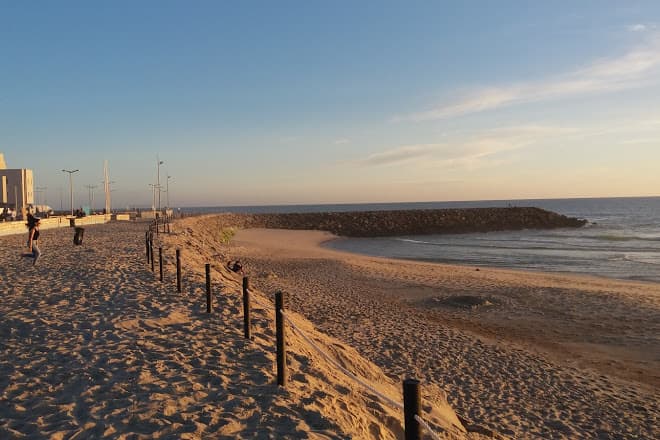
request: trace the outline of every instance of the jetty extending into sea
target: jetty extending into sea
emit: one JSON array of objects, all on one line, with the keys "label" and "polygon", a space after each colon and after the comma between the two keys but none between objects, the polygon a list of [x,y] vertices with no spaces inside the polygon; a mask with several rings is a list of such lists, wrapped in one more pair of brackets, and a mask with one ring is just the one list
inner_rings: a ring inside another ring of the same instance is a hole
[{"label": "jetty extending into sea", "polygon": [[344,212],[294,213],[260,214],[235,214],[227,213],[214,216],[221,227],[284,229],[303,230],[320,230],[347,237],[364,237],[431,234],[480,232],[528,229],[548,229],[568,227],[580,227],[586,224],[586,220],[569,217],[535,207],[511,207],[507,208],[430,209],[416,210],[366,211]]}]

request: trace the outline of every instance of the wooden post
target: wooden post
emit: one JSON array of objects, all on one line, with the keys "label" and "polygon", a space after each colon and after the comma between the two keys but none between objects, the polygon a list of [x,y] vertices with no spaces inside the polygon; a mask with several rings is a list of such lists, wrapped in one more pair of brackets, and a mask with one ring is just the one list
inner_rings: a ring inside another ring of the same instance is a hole
[{"label": "wooden post", "polygon": [[419,387],[419,380],[409,378],[403,381],[404,416],[405,440],[420,440],[421,436],[421,428],[419,424],[415,419],[415,416],[420,414],[421,401]]},{"label": "wooden post", "polygon": [[286,367],[286,352],[285,331],[284,318],[280,310],[284,311],[284,295],[281,291],[277,291],[275,299],[276,317],[276,333],[277,355],[277,385],[285,387],[287,380]]},{"label": "wooden post", "polygon": [[181,269],[180,250],[176,248],[176,263],[177,283],[177,292],[180,293],[182,292],[181,281]]},{"label": "wooden post", "polygon": [[156,215],[155,224],[156,235],[159,235],[158,218],[158,215]]},{"label": "wooden post", "polygon": [[163,282],[163,264],[162,247],[159,247],[159,261],[160,277],[160,281]]},{"label": "wooden post", "polygon": [[251,329],[250,306],[250,301],[249,286],[248,277],[243,277],[243,282],[242,286],[243,290],[243,302],[244,324],[244,335],[246,339],[251,339]]},{"label": "wooden post", "polygon": [[150,240],[150,251],[151,269],[153,273],[154,271],[154,257],[153,246],[153,242],[154,241]]},{"label": "wooden post", "polygon": [[149,233],[148,230],[145,234],[146,253],[147,262],[148,264],[150,260],[150,256],[149,251],[150,251],[149,246]]},{"label": "wooden post", "polygon": [[207,313],[211,313],[211,283],[210,268],[210,264],[206,263],[205,267],[206,273],[206,296],[207,304],[206,311]]}]

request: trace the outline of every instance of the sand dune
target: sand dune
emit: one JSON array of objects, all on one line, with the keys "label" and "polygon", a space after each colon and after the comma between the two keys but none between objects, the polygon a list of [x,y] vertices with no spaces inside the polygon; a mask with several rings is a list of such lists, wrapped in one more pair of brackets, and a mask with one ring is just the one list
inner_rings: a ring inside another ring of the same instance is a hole
[{"label": "sand dune", "polygon": [[[146,438],[232,438],[389,439],[402,438],[402,414],[337,371],[294,332],[289,337],[290,383],[285,390],[275,384],[273,308],[253,307],[253,341],[243,339],[240,277],[224,268],[229,249],[209,235],[202,223],[182,223],[170,237],[159,236],[157,246],[163,246],[166,267],[164,284],[158,281],[158,269],[153,274],[144,256],[144,224],[118,223],[86,227],[84,246],[71,245],[72,230],[45,230],[42,236],[43,257],[34,268],[29,260],[19,257],[24,245],[24,236],[3,236],[0,273],[3,289],[0,328],[0,438]],[[315,330],[311,322],[291,311],[292,320],[345,367],[355,372],[392,400],[401,400],[401,382],[386,375],[347,344]],[[436,383],[423,383],[425,419],[445,438],[479,438],[478,434],[467,434]],[[212,263],[214,313],[205,314],[204,263]],[[174,249],[180,246],[184,263],[184,293],[175,290]],[[255,285],[253,296],[268,307],[272,299]]]}]

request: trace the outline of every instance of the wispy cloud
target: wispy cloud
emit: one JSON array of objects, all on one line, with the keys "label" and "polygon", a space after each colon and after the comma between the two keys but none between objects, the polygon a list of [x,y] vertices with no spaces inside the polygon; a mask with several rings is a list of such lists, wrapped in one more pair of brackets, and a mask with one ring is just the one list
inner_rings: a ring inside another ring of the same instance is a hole
[{"label": "wispy cloud", "polygon": [[468,93],[454,102],[430,110],[394,118],[396,121],[409,120],[415,122],[449,118],[518,104],[574,97],[592,93],[602,93],[634,88],[657,82],[660,78],[660,38],[656,35],[648,44],[630,51],[619,57],[598,60],[578,70],[546,79],[502,86],[482,88]]},{"label": "wispy cloud", "polygon": [[442,143],[411,145],[407,145],[389,149],[355,161],[358,166],[399,166],[403,165],[418,166],[459,166],[474,167],[477,162],[501,153],[527,147],[540,139],[545,139],[563,134],[573,133],[573,129],[567,128],[533,125],[525,125],[487,131],[471,138],[465,140],[449,141]]},{"label": "wispy cloud", "polygon": [[647,30],[649,28],[645,25],[643,24],[635,24],[627,26],[627,29],[632,32],[643,32]]},{"label": "wispy cloud", "polygon": [[633,24],[626,27],[629,32],[638,33],[652,32],[656,32],[659,28],[658,24],[656,23],[636,23],[638,24]]},{"label": "wispy cloud", "polygon": [[[656,116],[651,115],[639,116],[627,119],[619,119],[606,121],[598,124],[583,127],[571,133],[571,139],[582,139],[600,137],[605,137],[611,139],[615,137],[619,139],[636,139],[641,137],[648,138],[660,139],[660,119]],[[631,144],[636,142],[627,142]]]},{"label": "wispy cloud", "polygon": [[411,145],[390,149],[386,151],[378,153],[375,153],[363,159],[357,161],[358,164],[367,166],[382,165],[390,165],[413,160],[428,156],[442,148],[443,144],[427,144],[423,145]]}]

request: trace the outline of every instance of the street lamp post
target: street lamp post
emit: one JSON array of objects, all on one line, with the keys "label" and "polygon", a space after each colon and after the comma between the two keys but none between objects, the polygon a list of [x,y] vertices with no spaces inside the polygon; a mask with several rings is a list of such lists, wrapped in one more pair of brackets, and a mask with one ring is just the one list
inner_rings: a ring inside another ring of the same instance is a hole
[{"label": "street lamp post", "polygon": [[152,188],[152,210],[155,211],[156,207],[156,193],[155,191],[157,187],[157,185],[151,184],[148,185]]},{"label": "street lamp post", "polygon": [[42,187],[37,187],[37,189],[40,193],[40,195],[43,194],[43,198],[42,196],[41,198],[42,205],[48,205],[47,196],[47,191],[48,187],[46,186],[40,186]]},{"label": "street lamp post", "polygon": [[168,209],[170,208],[169,197],[169,180],[173,177],[169,175],[167,175],[166,186],[166,201],[167,205],[166,208]]},{"label": "street lamp post", "polygon": [[35,204],[38,205],[39,205],[39,198],[41,191],[38,187],[34,190],[35,198],[34,196]]},{"label": "street lamp post", "polygon": [[73,200],[72,181],[72,174],[79,171],[78,169],[74,170],[70,170],[62,169],[63,172],[69,173],[70,193],[70,202],[71,216],[73,216]]},{"label": "street lamp post", "polygon": [[160,176],[160,165],[164,164],[164,161],[159,160],[158,155],[157,158],[157,178],[158,198],[158,210],[160,213],[161,207],[161,198],[160,191],[161,193]]},{"label": "street lamp post", "polygon": [[[108,202],[108,207],[109,205],[108,213],[111,213],[111,198],[109,195]],[[116,191],[116,189],[114,189],[110,188],[109,191],[111,193]],[[108,183],[114,183],[116,182],[112,181]]]},{"label": "street lamp post", "polygon": [[115,189],[111,189],[109,185],[117,183],[115,182],[117,181],[108,181],[105,180],[100,182],[105,184],[106,190],[106,209],[105,207],[106,214],[111,214],[111,198],[110,193],[115,191]]},{"label": "street lamp post", "polygon": [[89,193],[89,202],[90,210],[93,214],[94,193],[94,189],[98,188],[98,186],[96,185],[86,185],[85,187],[88,189]]}]

